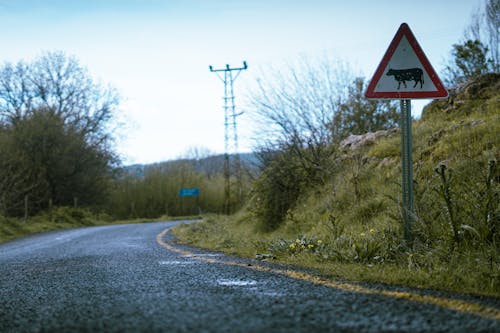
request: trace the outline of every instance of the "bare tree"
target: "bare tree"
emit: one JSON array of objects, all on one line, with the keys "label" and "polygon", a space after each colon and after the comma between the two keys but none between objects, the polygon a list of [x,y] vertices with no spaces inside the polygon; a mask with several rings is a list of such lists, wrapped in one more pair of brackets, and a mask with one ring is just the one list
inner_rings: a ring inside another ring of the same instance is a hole
[{"label": "bare tree", "polygon": [[249,99],[251,111],[258,126],[256,137],[258,155],[263,171],[254,186],[254,199],[252,207],[255,215],[261,222],[261,227],[265,230],[271,230],[279,226],[284,219],[289,209],[293,207],[303,191],[311,186],[325,182],[332,168],[331,158],[334,151],[334,116],[339,106],[346,101],[347,91],[346,87],[353,77],[349,68],[346,64],[338,60],[324,59],[319,62],[311,62],[303,57],[298,63],[288,67],[285,72],[273,70],[257,81],[257,88],[250,93]]},{"label": "bare tree", "polygon": [[290,65],[285,72],[272,70],[257,80],[257,88],[250,93],[249,100],[252,113],[259,126],[256,135],[257,142],[267,144],[274,142],[275,144],[292,141],[303,144],[317,145],[332,143],[331,128],[334,114],[341,103],[345,102],[347,93],[346,87],[353,78],[352,72],[347,64],[337,60],[325,59],[315,63],[303,58],[296,64]]},{"label": "bare tree", "polygon": [[119,103],[119,97],[114,89],[103,86],[92,79],[86,68],[82,67],[74,57],[67,56],[62,52],[50,52],[43,55],[30,64],[21,61],[15,65],[7,63],[0,69],[0,122],[11,123],[29,115],[32,110],[42,108],[50,108],[67,123],[79,129],[85,135],[87,139],[97,144],[109,139],[109,124]]},{"label": "bare tree", "polygon": [[295,156],[302,169],[312,178],[323,179],[323,175],[327,172],[325,162],[333,155],[332,143],[336,140],[335,134],[334,116],[341,104],[346,102],[349,82],[353,80],[354,76],[348,65],[343,61],[324,58],[318,61],[312,61],[302,57],[297,63],[289,66],[285,72],[272,70],[257,81],[257,88],[249,94],[249,107],[258,126],[255,137],[259,148],[262,152],[261,161],[264,168],[271,151],[287,150]]},{"label": "bare tree", "polygon": [[485,0],[483,4],[472,14],[471,21],[465,30],[463,43],[469,41],[478,41],[487,48],[488,51],[486,55],[490,58],[490,70],[494,72],[500,72],[500,53],[499,49],[500,41],[500,0]]},{"label": "bare tree", "polygon": [[348,64],[342,61],[325,58],[315,63],[303,58],[297,65],[287,67],[287,72],[273,71],[257,81],[257,89],[250,94],[250,107],[259,126],[256,135],[258,143],[267,150],[278,150],[284,147],[291,148],[304,164],[318,168],[333,153],[332,144],[341,140],[351,134],[359,134],[393,127],[399,119],[396,106],[386,101],[373,101],[369,102],[364,99],[365,80],[355,74]]},{"label": "bare tree", "polygon": [[499,50],[500,40],[500,0],[490,0],[486,5],[486,22],[488,33],[488,39],[491,56],[493,60],[493,68],[495,72],[500,72],[500,54]]},{"label": "bare tree", "polygon": [[35,97],[32,81],[30,78],[31,67],[22,61],[14,65],[7,62],[0,71],[0,120],[7,122],[13,122],[25,115],[31,107],[32,102]]}]

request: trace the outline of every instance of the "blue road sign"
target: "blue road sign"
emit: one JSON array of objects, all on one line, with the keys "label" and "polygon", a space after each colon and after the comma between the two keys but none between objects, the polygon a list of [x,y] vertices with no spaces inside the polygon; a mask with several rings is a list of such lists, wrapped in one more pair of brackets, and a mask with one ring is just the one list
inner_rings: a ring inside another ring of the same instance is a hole
[{"label": "blue road sign", "polygon": [[181,197],[192,196],[199,196],[199,194],[200,190],[197,188],[181,188],[179,191],[178,195]]}]

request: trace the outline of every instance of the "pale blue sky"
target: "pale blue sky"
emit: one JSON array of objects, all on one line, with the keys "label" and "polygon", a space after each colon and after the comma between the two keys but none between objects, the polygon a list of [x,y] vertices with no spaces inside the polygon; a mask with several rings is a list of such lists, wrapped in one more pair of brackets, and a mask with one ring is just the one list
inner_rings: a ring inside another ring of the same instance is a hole
[{"label": "pale blue sky", "polygon": [[[374,1],[352,0],[348,1],[324,0],[251,0],[247,1],[207,0],[0,0],[0,62],[32,59],[45,51],[61,50],[78,58],[83,66],[87,66],[94,77],[117,88],[123,97],[123,119],[126,124],[118,144],[118,151],[123,155],[125,163],[148,163],[179,157],[191,146],[203,146],[221,154],[224,149],[222,98],[223,90],[222,84],[208,69],[208,65],[219,67],[228,64],[238,66],[246,59],[250,68],[236,80],[237,107],[243,108],[244,88],[252,84],[260,72],[271,66],[277,68],[304,55],[313,58],[325,54],[347,60],[355,70],[371,77],[400,24],[407,22],[436,70],[440,72],[453,44],[459,41],[472,13],[482,0],[382,0]],[[239,119],[240,147],[245,151],[251,150],[252,121],[246,114]],[[418,116],[424,102],[414,102],[414,115]]]}]

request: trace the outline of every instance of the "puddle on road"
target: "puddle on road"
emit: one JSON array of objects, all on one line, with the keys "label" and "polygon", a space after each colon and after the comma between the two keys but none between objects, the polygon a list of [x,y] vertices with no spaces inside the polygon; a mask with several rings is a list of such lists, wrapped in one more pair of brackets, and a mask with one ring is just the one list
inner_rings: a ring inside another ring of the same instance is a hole
[{"label": "puddle on road", "polygon": [[217,282],[219,285],[224,286],[252,286],[257,284],[257,281],[253,280],[244,280],[224,279],[218,279]]},{"label": "puddle on road", "polygon": [[282,293],[271,291],[263,291],[255,290],[256,293],[263,296],[276,298],[278,297],[282,297],[285,295]]},{"label": "puddle on road", "polygon": [[239,287],[250,287],[245,289],[249,292],[253,293],[259,296],[267,298],[279,298],[284,296],[284,293],[280,292],[270,289],[268,289],[265,282],[263,284],[253,280],[226,279],[225,279],[218,279],[216,283],[220,286]]},{"label": "puddle on road", "polygon": [[128,248],[143,248],[143,246],[142,245],[129,243],[129,244],[126,243],[121,245]]}]

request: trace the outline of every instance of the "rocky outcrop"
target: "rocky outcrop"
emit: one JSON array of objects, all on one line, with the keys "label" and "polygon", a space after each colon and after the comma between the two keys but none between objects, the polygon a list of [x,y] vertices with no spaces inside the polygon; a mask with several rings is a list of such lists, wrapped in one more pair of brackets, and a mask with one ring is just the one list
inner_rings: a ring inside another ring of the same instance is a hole
[{"label": "rocky outcrop", "polygon": [[370,132],[365,134],[359,135],[352,135],[340,142],[340,148],[345,149],[349,149],[354,150],[358,149],[362,147],[373,145],[377,140],[384,137],[388,137],[399,131],[398,127],[393,129],[376,131],[377,132]]},{"label": "rocky outcrop", "polygon": [[[486,100],[495,97],[500,89],[500,73],[487,73],[467,82],[452,87],[448,87],[449,97],[446,99],[435,100],[424,108],[421,119],[426,121],[433,113],[451,113],[459,111],[467,102],[477,100]],[[476,109],[474,108],[466,108],[469,109]]]}]

